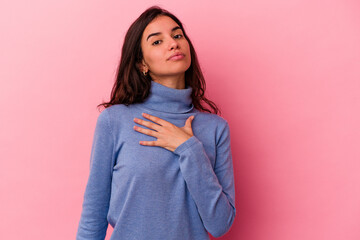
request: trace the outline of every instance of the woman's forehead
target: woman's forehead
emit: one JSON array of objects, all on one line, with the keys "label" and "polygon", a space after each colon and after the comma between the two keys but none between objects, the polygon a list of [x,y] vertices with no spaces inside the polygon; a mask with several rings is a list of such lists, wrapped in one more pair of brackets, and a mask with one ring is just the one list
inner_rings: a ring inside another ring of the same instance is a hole
[{"label": "woman's forehead", "polygon": [[144,35],[153,33],[158,32],[162,33],[163,32],[171,32],[173,28],[179,26],[173,19],[167,16],[158,16],[148,24],[146,28],[144,30]]}]

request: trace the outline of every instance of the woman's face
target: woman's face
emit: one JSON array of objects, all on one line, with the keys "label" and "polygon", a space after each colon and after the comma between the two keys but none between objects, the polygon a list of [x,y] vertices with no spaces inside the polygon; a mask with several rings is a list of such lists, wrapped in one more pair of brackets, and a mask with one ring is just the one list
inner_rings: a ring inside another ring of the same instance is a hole
[{"label": "woman's face", "polygon": [[[152,79],[159,79],[165,77],[183,75],[190,66],[191,64],[191,57],[189,44],[187,40],[184,36],[180,26],[168,16],[162,16],[160,15],[148,24],[143,33],[141,41],[141,45],[143,56],[141,67],[142,71],[148,71]],[[184,55],[171,58],[169,58],[176,53]]]}]

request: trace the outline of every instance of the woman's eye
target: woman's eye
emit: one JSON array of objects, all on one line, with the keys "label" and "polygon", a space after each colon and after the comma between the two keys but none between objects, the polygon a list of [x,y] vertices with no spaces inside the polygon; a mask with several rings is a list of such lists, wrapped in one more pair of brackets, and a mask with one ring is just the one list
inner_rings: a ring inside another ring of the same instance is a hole
[{"label": "woman's eye", "polygon": [[[177,39],[184,37],[183,36],[182,34],[178,34],[173,37]],[[154,42],[153,41],[152,45],[158,45],[159,44],[161,40],[158,40]]]}]

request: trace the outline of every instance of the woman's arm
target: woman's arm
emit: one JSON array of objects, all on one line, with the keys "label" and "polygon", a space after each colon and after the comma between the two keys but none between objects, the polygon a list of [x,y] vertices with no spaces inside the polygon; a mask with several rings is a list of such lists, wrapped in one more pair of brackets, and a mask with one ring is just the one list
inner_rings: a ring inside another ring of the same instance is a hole
[{"label": "woman's arm", "polygon": [[140,144],[150,146],[159,146],[172,151],[179,156],[179,160],[180,168],[188,189],[197,207],[200,216],[207,231],[215,237],[219,237],[223,235],[230,229],[235,217],[235,196],[233,166],[230,142],[230,135],[229,126],[226,121],[222,121],[222,126],[218,127],[216,134],[218,137],[216,141],[216,153],[215,166],[213,168],[202,143],[193,134],[191,123],[193,118],[189,117],[186,121],[185,126],[180,128],[160,118],[147,114],[142,115],[155,123],[135,118],[134,121],[151,129],[144,129],[140,127],[134,127],[135,130],[150,136],[156,137],[157,141],[141,141]]},{"label": "woman's arm", "polygon": [[175,149],[174,153],[179,155],[180,168],[190,193],[195,202],[204,225],[207,231],[214,237],[219,237],[225,234],[230,228],[234,220],[236,212],[235,205],[235,192],[232,157],[230,143],[230,133],[227,121],[225,125],[220,131],[220,136],[217,142],[216,151],[216,159],[214,169],[213,169],[210,161],[205,151],[203,144],[194,136],[193,136]]},{"label": "woman's arm", "polygon": [[90,171],[84,197],[81,216],[79,223],[76,239],[79,240],[103,240],[105,237],[108,225],[107,216],[109,205],[111,189],[112,173],[112,168],[114,164],[114,137],[110,127],[108,111],[105,108],[100,114],[97,120],[93,141],[90,160]]}]

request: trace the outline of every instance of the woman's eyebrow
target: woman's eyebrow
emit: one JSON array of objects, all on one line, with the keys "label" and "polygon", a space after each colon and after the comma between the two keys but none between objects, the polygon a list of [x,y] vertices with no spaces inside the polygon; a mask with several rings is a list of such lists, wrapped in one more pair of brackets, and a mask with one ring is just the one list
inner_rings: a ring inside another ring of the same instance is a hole
[{"label": "woman's eyebrow", "polygon": [[[149,34],[147,38],[147,41],[150,37],[154,36],[162,34],[160,33],[162,32],[157,32],[155,33]],[[182,29],[178,26],[175,27],[171,30],[172,32],[178,29]]]}]

